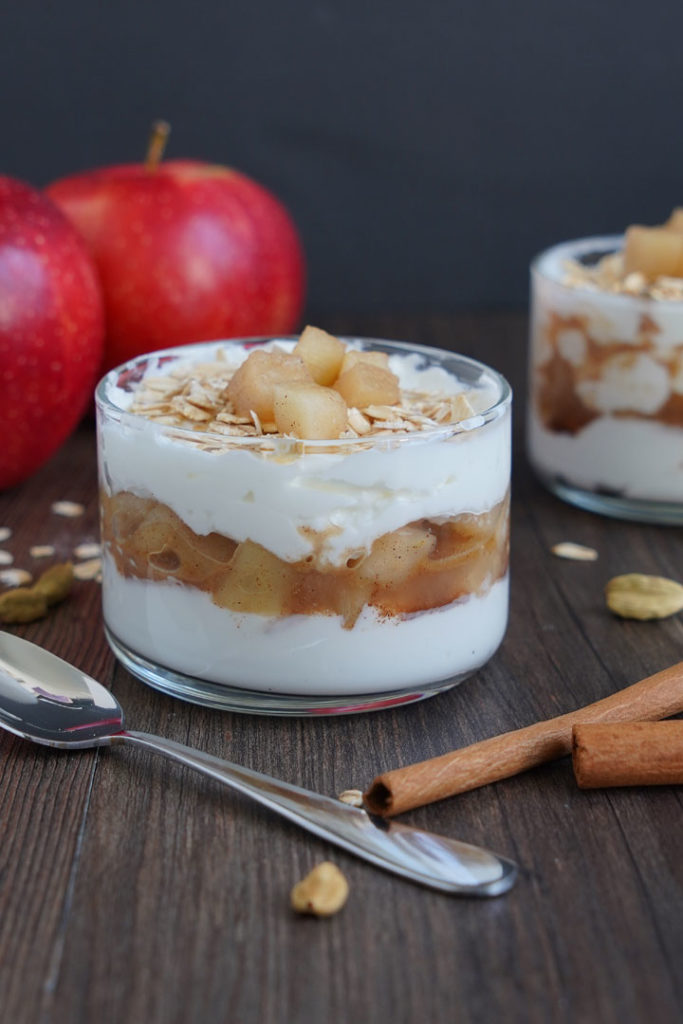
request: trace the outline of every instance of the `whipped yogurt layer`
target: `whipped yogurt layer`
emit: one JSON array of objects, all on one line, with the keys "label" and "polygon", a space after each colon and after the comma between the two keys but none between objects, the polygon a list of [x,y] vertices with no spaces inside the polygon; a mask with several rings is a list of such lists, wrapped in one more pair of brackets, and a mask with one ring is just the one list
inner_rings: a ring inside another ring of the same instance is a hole
[{"label": "whipped yogurt layer", "polygon": [[683,440],[680,429],[646,421],[617,419],[606,415],[592,422],[575,436],[547,430],[532,411],[529,418],[529,438],[530,456],[537,469],[550,476],[563,475],[568,482],[591,491],[605,490],[627,498],[683,503]]},{"label": "whipped yogurt layer", "polygon": [[[325,388],[337,390],[330,403],[345,413],[335,435],[314,439],[282,432],[267,412],[240,411],[238,381],[243,381],[257,350],[265,379],[273,368],[301,375],[297,343],[277,338],[264,343],[211,343],[155,354],[109,374],[98,390],[98,437],[105,564],[103,591],[105,621],[111,636],[133,654],[184,677],[266,692],[328,696],[383,692],[459,679],[486,661],[501,642],[507,620],[508,520],[510,465],[510,395],[504,380],[479,363],[438,351],[393,343],[344,342],[344,370],[325,387],[295,377],[274,386],[275,403],[292,392],[318,400]],[[386,400],[349,403],[377,385]],[[247,399],[259,400],[260,379]],[[284,411],[297,423],[296,403]]]}]

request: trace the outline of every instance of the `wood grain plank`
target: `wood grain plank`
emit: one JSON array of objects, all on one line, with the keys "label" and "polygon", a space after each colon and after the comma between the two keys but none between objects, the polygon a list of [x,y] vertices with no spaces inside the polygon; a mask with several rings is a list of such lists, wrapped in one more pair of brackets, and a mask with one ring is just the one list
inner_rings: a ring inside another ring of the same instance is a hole
[{"label": "wood grain plank", "polygon": [[[51,1004],[59,970],[81,842],[98,754],[87,751],[73,756],[35,746],[8,734],[0,733],[0,982],[3,1013],[9,1021],[36,1021]],[[14,555],[14,564],[37,575],[54,561],[70,559],[77,543],[98,537],[98,515],[92,427],[81,430],[55,458],[28,482],[0,496],[0,525],[10,526],[13,535],[2,546]],[[17,632],[90,671],[106,675],[105,666],[114,664],[100,631],[99,588],[93,584],[76,584],[73,595],[41,622],[13,629]],[[68,499],[85,504],[85,514],[77,519],[63,519],[50,511],[53,500]],[[55,558],[37,560],[28,551],[35,544],[54,544]]]}]

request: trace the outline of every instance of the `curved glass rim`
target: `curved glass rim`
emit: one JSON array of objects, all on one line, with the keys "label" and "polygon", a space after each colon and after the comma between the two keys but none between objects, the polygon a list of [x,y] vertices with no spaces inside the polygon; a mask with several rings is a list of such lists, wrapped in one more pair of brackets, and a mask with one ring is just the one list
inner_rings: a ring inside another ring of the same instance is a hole
[{"label": "curved glass rim", "polygon": [[623,248],[625,234],[591,236],[560,242],[541,251],[530,262],[530,273],[563,288],[570,292],[592,297],[597,301],[638,306],[655,304],[661,310],[683,309],[683,300],[674,299],[656,300],[649,296],[638,296],[589,288],[579,285],[568,285],[559,276],[540,269],[542,262],[550,256],[569,259],[591,252],[601,252],[605,255]]},{"label": "curved glass rim", "polygon": [[[145,424],[161,433],[171,432],[185,439],[195,441],[199,438],[218,441],[222,447],[271,450],[301,445],[312,451],[394,446],[448,437],[457,434],[472,434],[502,414],[512,400],[512,389],[505,377],[493,368],[473,358],[449,350],[405,342],[361,336],[337,335],[345,343],[362,343],[364,347],[383,346],[401,353],[430,357],[442,365],[449,359],[456,360],[478,372],[489,374],[499,391],[497,399],[492,405],[468,418],[431,429],[387,436],[310,440],[287,435],[238,436],[202,431],[155,421],[137,413],[133,413],[114,403],[106,393],[106,387],[112,378],[146,361],[174,357],[182,358],[201,348],[235,345],[259,346],[271,342],[297,342],[300,335],[268,335],[203,341],[162,349],[139,355],[109,370],[99,381],[95,390],[95,400],[97,408],[115,415],[121,420]],[[465,426],[476,419],[476,426]]]}]

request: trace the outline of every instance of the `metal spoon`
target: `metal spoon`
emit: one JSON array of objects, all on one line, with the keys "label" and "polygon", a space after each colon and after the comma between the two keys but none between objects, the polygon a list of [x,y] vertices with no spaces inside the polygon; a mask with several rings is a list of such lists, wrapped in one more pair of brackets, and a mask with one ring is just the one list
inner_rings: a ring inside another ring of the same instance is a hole
[{"label": "metal spoon", "polygon": [[74,749],[123,744],[149,748],[220,781],[268,807],[307,830],[384,869],[444,892],[493,897],[508,890],[516,880],[517,870],[515,863],[483,849],[377,817],[354,807],[192,749],[165,738],[123,730],[123,712],[115,697],[98,682],[68,663],[36,645],[6,632],[0,632],[0,728],[53,748]]}]

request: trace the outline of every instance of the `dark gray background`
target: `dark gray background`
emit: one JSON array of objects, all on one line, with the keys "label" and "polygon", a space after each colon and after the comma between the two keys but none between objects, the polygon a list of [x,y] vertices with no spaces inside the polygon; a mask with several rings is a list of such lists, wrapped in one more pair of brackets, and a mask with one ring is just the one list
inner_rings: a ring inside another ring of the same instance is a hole
[{"label": "dark gray background", "polygon": [[443,310],[525,304],[528,260],[539,249],[564,238],[622,229],[629,221],[656,222],[683,200],[682,66],[683,10],[680,0],[647,4],[644,0],[466,0],[459,2],[400,0],[241,0],[147,3],[142,0],[37,2],[4,0],[0,18],[0,170],[39,184],[90,166],[140,159],[151,119],[165,116],[174,125],[168,156],[190,156],[235,165],[271,188],[287,203],[301,230],[309,260],[309,311]]}]

